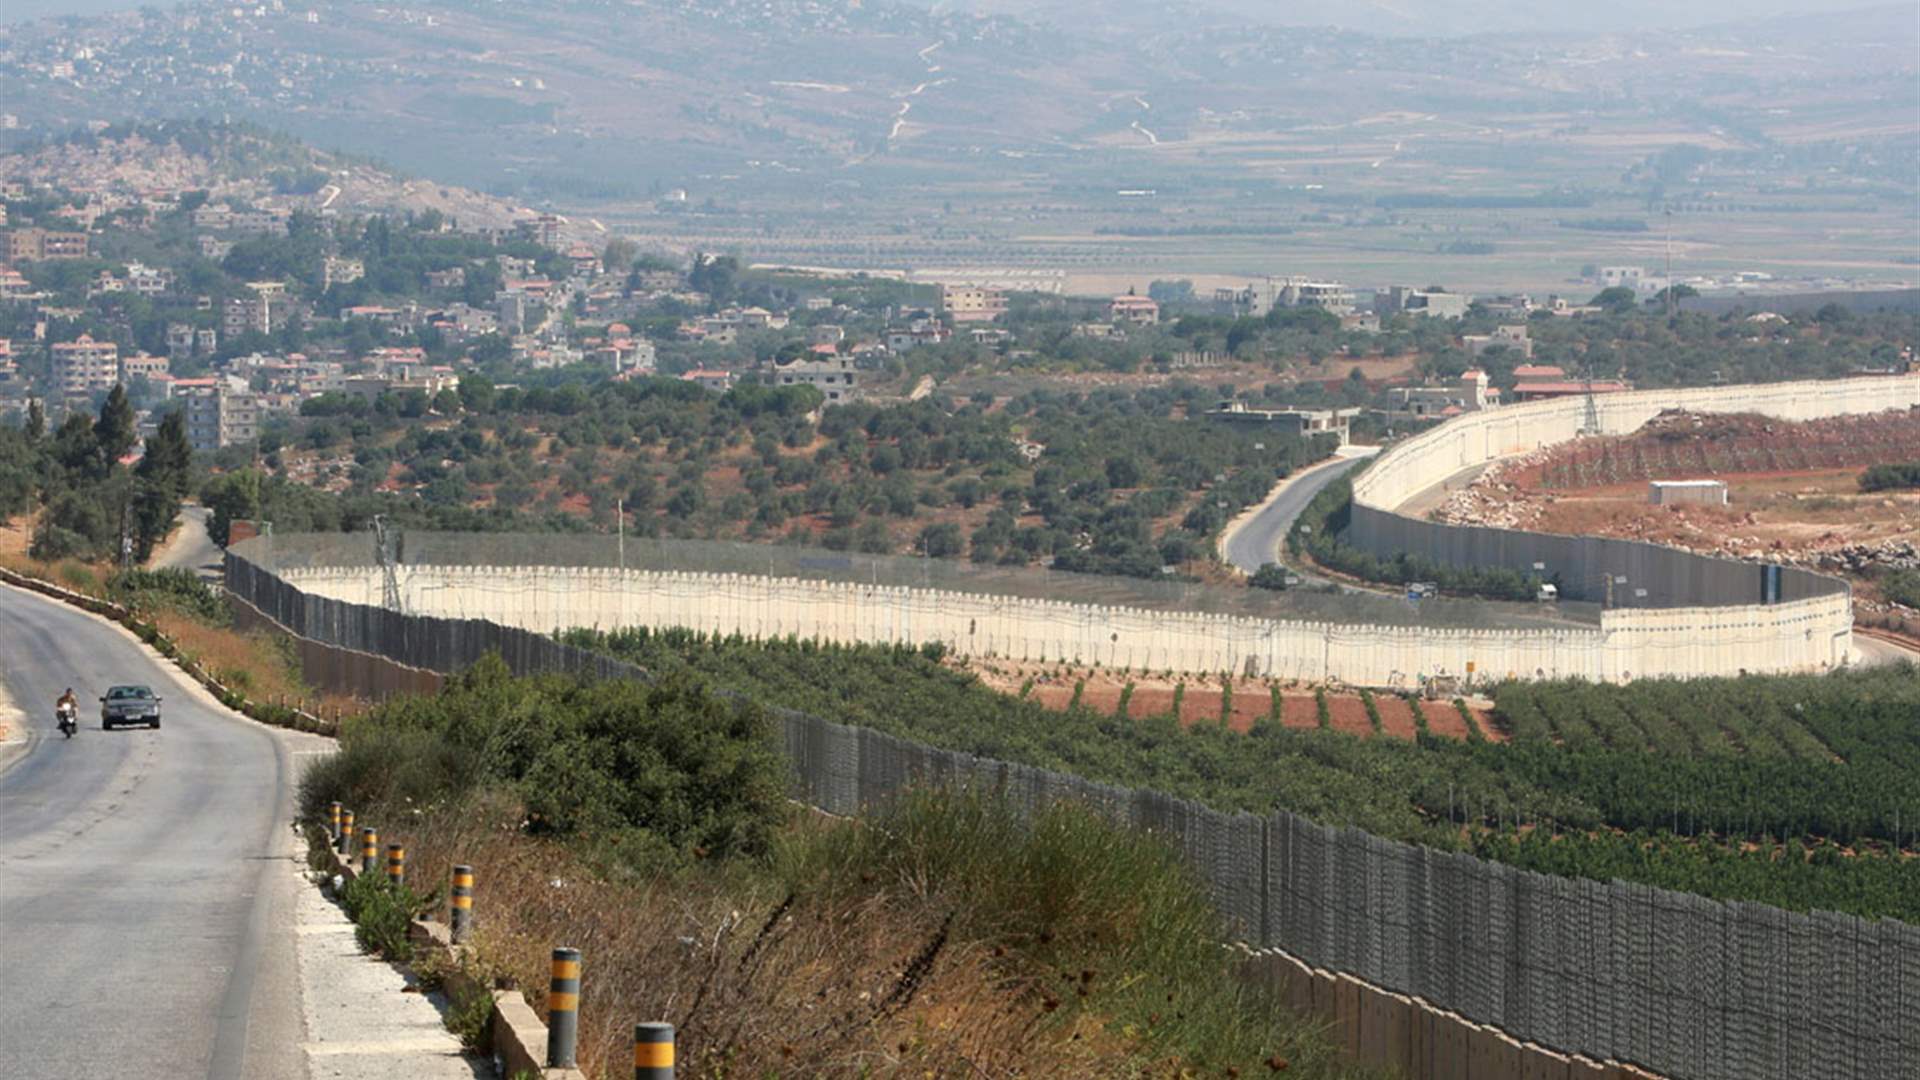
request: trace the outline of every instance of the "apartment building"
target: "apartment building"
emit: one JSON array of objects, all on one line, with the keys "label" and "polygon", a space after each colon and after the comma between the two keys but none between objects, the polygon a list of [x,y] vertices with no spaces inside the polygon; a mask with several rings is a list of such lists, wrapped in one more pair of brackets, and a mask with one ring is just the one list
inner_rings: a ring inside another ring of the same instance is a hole
[{"label": "apartment building", "polygon": [[25,228],[11,231],[7,237],[7,261],[16,263],[47,260],[82,259],[89,257],[90,246],[88,234],[81,232],[56,231],[39,228]]},{"label": "apartment building", "polygon": [[1473,300],[1470,294],[1448,292],[1435,289],[1422,289],[1405,286],[1391,286],[1374,294],[1374,311],[1381,316],[1397,314],[1442,318],[1458,318],[1467,314]]},{"label": "apartment building", "polygon": [[1109,313],[1111,321],[1137,325],[1153,325],[1159,322],[1159,304],[1150,298],[1130,293],[1112,298],[1109,307]]},{"label": "apartment building", "polygon": [[164,376],[170,374],[170,362],[167,357],[150,355],[144,352],[137,352],[133,355],[120,358],[119,369],[119,381],[123,383],[131,383],[135,377],[152,379],[158,376]]},{"label": "apartment building", "polygon": [[827,404],[839,404],[854,400],[860,395],[856,387],[856,370],[851,357],[822,357],[818,359],[792,361],[774,368],[775,383],[780,386],[809,385],[819,388],[825,396]]},{"label": "apartment building", "polygon": [[88,335],[83,334],[73,341],[54,344],[51,349],[53,382],[67,398],[84,398],[96,391],[111,389],[119,380],[120,373],[118,347],[112,342],[97,342]]},{"label": "apartment building", "polygon": [[991,322],[1005,314],[1008,309],[1008,300],[1003,290],[982,287],[949,285],[942,284],[940,288],[940,309],[956,324],[974,322]]},{"label": "apartment building", "polygon": [[1523,324],[1497,326],[1491,333],[1483,335],[1463,335],[1463,343],[1467,352],[1477,358],[1490,349],[1498,347],[1523,359],[1532,359],[1534,344],[1530,338],[1529,327]]},{"label": "apartment building", "polygon": [[335,285],[345,285],[361,280],[365,272],[362,260],[331,256],[322,259],[322,291],[329,289]]},{"label": "apartment building", "polygon": [[252,441],[257,438],[261,411],[259,397],[247,391],[240,380],[224,378],[178,380],[176,394],[184,391],[188,440],[196,451],[209,451]]}]

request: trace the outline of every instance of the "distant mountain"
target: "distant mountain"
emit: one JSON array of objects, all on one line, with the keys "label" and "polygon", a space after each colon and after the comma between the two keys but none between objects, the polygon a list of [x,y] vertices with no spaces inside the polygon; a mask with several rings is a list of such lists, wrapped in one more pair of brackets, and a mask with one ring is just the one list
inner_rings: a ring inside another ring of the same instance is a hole
[{"label": "distant mountain", "polygon": [[[1643,0],[1583,7],[1504,0],[1374,0],[1335,6],[1352,29],[1287,27],[1326,9],[1301,3],[1211,0],[1159,6],[1128,0],[958,0],[977,8],[862,0],[414,0],[405,5],[329,0],[244,5],[198,0],[173,9],[0,26],[0,107],[30,127],[59,130],[88,122],[226,115],[506,197],[569,204],[717,203],[749,213],[809,207],[839,215],[896,193],[923,204],[957,190],[1002,190],[1012,176],[1040,200],[1120,189],[1266,191],[1289,186],[1367,200],[1392,190],[1430,193],[1466,183],[1480,195],[1639,185],[1648,159],[1679,143],[1729,157],[1743,170],[1773,168],[1876,183],[1901,182],[1911,169],[1919,33],[1899,7],[1813,18],[1811,0],[1752,0],[1741,9],[1789,15],[1686,30],[1580,31],[1579,27],[1652,24],[1668,7]],[[1726,16],[1735,0],[1708,0],[1685,7],[1689,22]]]},{"label": "distant mountain", "polygon": [[0,156],[0,176],[40,183],[119,191],[203,190],[214,200],[233,198],[248,204],[289,209],[328,210],[341,213],[434,211],[470,226],[506,224],[521,213],[514,203],[455,186],[418,180],[371,161],[314,148],[289,137],[246,125],[201,121],[109,126],[98,131],[76,131],[32,141]]},{"label": "distant mountain", "polygon": [[[1145,0],[941,0],[930,5],[936,9],[1018,14],[1063,25],[1155,27],[1230,24],[1335,28],[1385,36],[1454,37],[1484,34],[1629,34],[1661,29],[1682,29],[1795,15],[1843,18],[1848,13],[1827,0],[1702,0],[1678,5],[1665,0],[1616,0],[1599,4],[1575,0],[1347,0],[1333,5],[1320,0],[1194,0],[1166,5]],[[1912,6],[1902,8],[1911,21],[1915,16]]]}]

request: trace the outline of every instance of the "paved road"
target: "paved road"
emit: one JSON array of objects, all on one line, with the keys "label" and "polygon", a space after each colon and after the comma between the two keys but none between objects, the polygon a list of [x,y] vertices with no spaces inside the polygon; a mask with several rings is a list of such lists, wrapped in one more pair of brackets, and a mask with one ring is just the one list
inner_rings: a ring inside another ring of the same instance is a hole
[{"label": "paved road", "polygon": [[1881,638],[1871,637],[1856,631],[1852,638],[1853,650],[1856,655],[1855,663],[1865,667],[1879,666],[1902,663],[1920,663],[1920,653],[1896,642]]},{"label": "paved road", "polygon": [[1362,456],[1338,458],[1313,466],[1290,477],[1280,492],[1228,539],[1224,553],[1226,561],[1250,575],[1266,563],[1279,561],[1279,553],[1287,533],[1298,516],[1322,489],[1366,458]]},{"label": "paved road", "polygon": [[209,512],[200,506],[184,506],[181,511],[181,525],[161,548],[156,551],[150,562],[152,568],[182,568],[195,570],[204,578],[215,581],[221,579],[223,567],[223,552],[209,537],[204,526]]},{"label": "paved road", "polygon": [[[290,788],[296,740],[227,714],[117,628],[30,593],[0,586],[0,677],[26,716],[33,741],[27,754],[0,772],[0,1055],[0,1074],[46,1080],[116,1076],[266,1080],[305,1077],[298,973],[289,925],[294,904]],[[164,729],[101,731],[88,704],[111,682],[145,682],[164,697]],[[52,731],[50,702],[69,684],[83,700],[81,731],[69,741]]]}]

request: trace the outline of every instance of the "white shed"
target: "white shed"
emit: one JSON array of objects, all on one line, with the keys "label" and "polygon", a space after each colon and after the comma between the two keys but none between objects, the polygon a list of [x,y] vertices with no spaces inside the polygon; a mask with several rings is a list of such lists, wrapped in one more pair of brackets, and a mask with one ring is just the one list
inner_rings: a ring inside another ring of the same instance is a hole
[{"label": "white shed", "polygon": [[1728,491],[1725,482],[1717,480],[1685,480],[1671,481],[1655,480],[1650,482],[1649,501],[1651,505],[1665,505],[1686,503],[1725,506],[1728,502]]}]

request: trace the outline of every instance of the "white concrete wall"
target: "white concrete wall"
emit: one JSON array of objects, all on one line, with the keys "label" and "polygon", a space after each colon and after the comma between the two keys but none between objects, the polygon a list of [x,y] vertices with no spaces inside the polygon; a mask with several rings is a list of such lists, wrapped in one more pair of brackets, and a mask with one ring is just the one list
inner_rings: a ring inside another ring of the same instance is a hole
[{"label": "white concrete wall", "polygon": [[[1465,468],[1573,439],[1589,424],[1585,397],[1524,403],[1467,414],[1389,448],[1353,483],[1354,497],[1362,505],[1389,510]],[[1724,387],[1636,391],[1597,395],[1594,400],[1600,434],[1623,435],[1638,429],[1665,409],[1682,408],[1705,413],[1749,412],[1790,420],[1807,420],[1908,408],[1920,403],[1920,374]]]},{"label": "white concrete wall", "polygon": [[[844,642],[944,644],[959,654],[1196,674],[1228,672],[1398,688],[1414,688],[1420,676],[1473,674],[1477,679],[1578,677],[1593,680],[1821,671],[1844,662],[1851,639],[1851,602],[1845,594],[1767,606],[1607,610],[1599,627],[1480,631],[1317,623],[1088,605],[934,590],[721,574],[543,567],[406,566],[398,572],[403,601],[411,614],[485,619],[544,633],[566,628],[681,627],[762,638],[794,636]],[[1579,400],[1532,403],[1464,416],[1391,449],[1355,483],[1355,498],[1387,509],[1465,467],[1570,438],[1586,424],[1586,402]],[[1799,420],[1920,404],[1920,376],[1603,395],[1598,400],[1600,431],[1630,432],[1667,407],[1754,412]],[[317,595],[377,606],[383,601],[380,572],[372,567],[282,570],[286,582]]]},{"label": "white concrete wall", "polygon": [[[1252,671],[1255,675],[1414,689],[1421,675],[1464,675],[1470,663],[1477,679],[1579,677],[1596,680],[1733,673],[1739,671],[1822,670],[1824,662],[1806,662],[1808,634],[1846,610],[1846,597],[1752,609],[1625,610],[1607,613],[1600,628],[1477,631],[1314,623],[1120,608],[939,591],[779,578],[601,569],[415,566],[398,573],[403,600],[409,613],[455,618],[483,618],[543,633],[565,628],[680,627],[760,638],[794,636],[844,642],[943,644],[961,655],[1054,661],[1191,674]],[[316,595],[375,606],[382,602],[380,573],[372,568],[283,570],[287,583]]]},{"label": "white concrete wall", "polygon": [[[1920,374],[1754,385],[1599,394],[1590,402],[1584,398],[1532,402],[1474,413],[1458,418],[1386,450],[1353,484],[1355,504],[1387,513],[1463,469],[1577,438],[1584,430],[1618,436],[1638,429],[1665,409],[1682,408],[1705,413],[1753,413],[1789,420],[1807,420],[1920,406]],[[1742,671],[1818,671],[1842,662],[1851,643],[1852,610],[1849,597],[1836,596],[1772,606],[1608,611],[1602,619],[1608,634],[1607,678],[1663,674],[1733,674]]]}]

